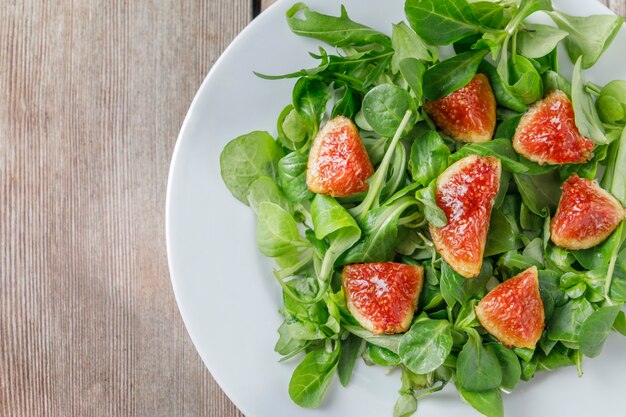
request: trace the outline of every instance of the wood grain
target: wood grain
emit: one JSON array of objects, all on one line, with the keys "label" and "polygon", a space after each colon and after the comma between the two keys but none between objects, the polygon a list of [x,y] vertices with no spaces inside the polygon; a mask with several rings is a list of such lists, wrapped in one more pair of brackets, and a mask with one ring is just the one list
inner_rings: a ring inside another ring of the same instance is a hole
[{"label": "wood grain", "polygon": [[48,2],[18,0],[0,5],[0,237],[1,258],[0,327],[0,416],[241,416],[211,378],[191,343],[176,308],[168,273],[164,240],[164,204],[168,169],[175,140],[192,97],[209,68],[229,42],[251,19],[250,1],[98,1]]},{"label": "wood grain", "polygon": [[[229,401],[203,366],[184,329],[171,291],[164,244],[164,203],[167,174],[175,139],[188,106],[203,77],[224,48],[252,17],[251,0],[135,1],[74,0],[70,2],[3,1],[0,10],[0,239],[0,416],[31,417],[38,416],[194,416],[233,417],[242,415]],[[620,15],[626,16],[626,0],[609,0],[605,3]],[[273,1],[261,0],[262,9]]]}]

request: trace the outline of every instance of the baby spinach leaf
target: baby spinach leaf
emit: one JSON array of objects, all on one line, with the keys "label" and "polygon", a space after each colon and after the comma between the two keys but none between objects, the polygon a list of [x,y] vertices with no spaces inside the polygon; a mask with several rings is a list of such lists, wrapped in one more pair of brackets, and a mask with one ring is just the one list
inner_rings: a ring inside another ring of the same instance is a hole
[{"label": "baby spinach leaf", "polygon": [[416,192],[416,199],[423,205],[424,215],[429,224],[435,227],[444,227],[447,223],[447,217],[441,208],[437,205],[435,196],[436,184],[436,179],[431,181],[430,185]]},{"label": "baby spinach leaf", "polygon": [[[330,316],[327,306],[323,302],[301,303],[299,299],[312,299],[315,297],[318,287],[315,278],[309,277],[304,278],[299,278],[286,282],[285,285],[290,291],[283,290],[283,300],[284,306],[282,311],[285,316],[288,330],[292,337],[302,340],[322,340],[336,333],[336,329],[332,329],[328,327]],[[291,294],[295,294],[300,298],[296,300]]]},{"label": "baby spinach leaf", "polygon": [[416,412],[417,408],[417,400],[413,394],[402,393],[399,397],[394,405],[393,412],[393,417],[410,417]]},{"label": "baby spinach leaf", "polygon": [[528,23],[523,29],[518,32],[517,43],[518,52],[526,58],[540,58],[548,54],[553,51],[561,40],[568,36],[568,32],[556,28],[552,26],[537,24],[532,24]]},{"label": "baby spinach leaf", "polygon": [[401,361],[399,356],[395,353],[389,350],[373,344],[368,343],[366,353],[368,359],[374,363],[383,366],[391,367],[400,365]]},{"label": "baby spinach leaf", "polygon": [[622,242],[622,229],[618,228],[610,237],[600,244],[592,248],[584,250],[571,251],[572,254],[577,261],[587,270],[594,270],[608,265],[613,254],[617,250],[618,250]]},{"label": "baby spinach leaf", "polygon": [[465,145],[452,155],[451,158],[456,161],[472,154],[483,156],[494,156],[500,159],[504,168],[512,172],[520,174],[528,172],[528,168],[523,164],[518,161],[517,156],[511,144],[510,140],[501,138],[482,143],[474,143]]},{"label": "baby spinach leaf", "polygon": [[501,29],[507,24],[509,19],[505,15],[505,10],[503,6],[494,2],[486,1],[479,1],[477,2],[471,2],[470,6],[473,10],[475,15],[482,26],[494,29]]},{"label": "baby spinach leaf", "polygon": [[405,3],[405,14],[411,26],[421,38],[434,45],[448,45],[466,36],[479,32],[483,30],[471,7],[465,0],[407,0]]},{"label": "baby spinach leaf", "polygon": [[370,331],[365,329],[360,326],[352,324],[342,323],[343,326],[347,331],[371,344],[384,348],[396,354],[399,352],[399,345],[401,337],[400,335],[373,335]]},{"label": "baby spinach leaf", "polygon": [[458,356],[457,367],[457,379],[460,387],[467,391],[485,391],[498,388],[502,381],[502,370],[499,361],[494,352],[485,348],[482,343],[480,336],[473,330],[469,335],[469,339],[462,349]]},{"label": "baby spinach leaf", "polygon": [[301,119],[306,120],[308,124],[312,127],[312,136],[316,135],[320,122],[324,115],[326,108],[326,104],[330,97],[328,86],[323,82],[315,78],[302,77],[296,83],[293,89],[292,95],[293,105]]},{"label": "baby spinach leaf", "polygon": [[284,154],[280,147],[269,133],[261,131],[254,131],[236,138],[229,142],[224,148],[220,156],[220,167],[222,179],[234,197],[246,204],[250,185],[260,177],[265,176],[276,179],[277,175],[277,163]]},{"label": "baby spinach leaf", "polygon": [[421,106],[423,93],[423,77],[425,70],[424,64],[420,61],[414,58],[405,58],[399,62],[399,69],[416,98],[417,101]]},{"label": "baby spinach leaf", "polygon": [[454,322],[454,329],[465,330],[475,327],[478,327],[480,324],[477,319],[475,311],[475,308],[478,302],[479,301],[475,299],[471,299],[466,303],[462,304]]},{"label": "baby spinach leaf", "polygon": [[552,210],[556,208],[561,195],[561,184],[558,172],[553,171],[540,175],[536,175],[514,174],[514,180],[524,203],[529,210],[537,215],[544,217],[546,216],[545,208]]},{"label": "baby spinach leaf", "polygon": [[538,365],[538,358],[533,358],[532,360],[528,361],[523,361],[520,363],[522,371],[521,379],[525,381],[527,381],[531,380],[534,376],[536,372]]},{"label": "baby spinach leaf", "polygon": [[501,389],[508,393],[512,392],[519,382],[521,377],[521,369],[519,360],[516,354],[511,350],[505,347],[500,343],[491,343],[486,345],[486,348],[493,351],[498,360],[502,370],[502,380],[500,386]]},{"label": "baby spinach leaf", "polygon": [[329,284],[330,279],[332,275],[335,262],[344,252],[358,241],[361,235],[361,231],[356,222],[343,206],[340,205],[334,198],[320,194],[316,194],[311,204],[311,217],[316,238],[322,240],[327,238],[330,242],[328,248],[325,253],[318,274],[318,279],[322,285],[320,291],[315,299],[321,298]]},{"label": "baby spinach leaf", "polygon": [[457,382],[457,389],[464,400],[475,409],[482,414],[489,417],[504,417],[504,408],[501,393],[499,389],[492,389],[478,392],[465,390]]},{"label": "baby spinach leaf", "polygon": [[518,247],[520,242],[518,239],[519,231],[515,218],[508,215],[499,209],[494,208],[491,215],[491,220],[485,248],[484,256],[487,257],[506,252]]},{"label": "baby spinach leaf", "polygon": [[429,131],[425,132],[415,139],[411,147],[411,154],[409,167],[414,182],[422,186],[426,186],[435,179],[447,168],[450,151],[436,131]]},{"label": "baby spinach leaf", "polygon": [[470,51],[459,54],[438,63],[426,70],[423,77],[424,81],[423,88],[425,97],[430,100],[436,100],[442,97],[446,96],[468,84],[474,76],[480,64],[488,51],[484,50],[479,50],[475,51]]},{"label": "baby spinach leaf", "polygon": [[[298,35],[317,39],[337,47],[354,46],[363,46],[375,44],[386,46],[390,46],[390,41],[387,36],[366,26],[351,20],[343,6],[341,8],[341,13],[339,17],[326,15],[310,10],[306,4],[302,3],[296,3],[286,12],[287,22],[292,31]],[[297,17],[301,12],[303,15],[304,19]]]},{"label": "baby spinach leaf", "polygon": [[295,353],[299,352],[303,349],[307,342],[305,340],[299,339],[293,337],[290,332],[286,321],[284,321],[278,329],[279,339],[276,344],[274,350],[278,353],[283,356],[289,356]]},{"label": "baby spinach leaf", "polygon": [[542,74],[542,79],[545,92],[549,92],[554,90],[558,90],[562,91],[570,97],[571,97],[571,83],[564,77],[557,72],[549,70]]},{"label": "baby spinach leaf", "polygon": [[268,202],[273,203],[279,206],[289,213],[293,210],[290,203],[287,199],[274,180],[268,177],[264,176],[259,178],[251,184],[247,199],[250,206],[258,216],[259,206],[262,202]]},{"label": "baby spinach leaf", "polygon": [[507,139],[511,141],[514,135],[520,120],[522,116],[518,115],[519,116],[514,116],[504,120],[500,123],[498,125],[494,134],[494,138],[502,138]]},{"label": "baby spinach leaf", "polygon": [[344,387],[348,385],[351,378],[356,361],[362,352],[363,348],[363,340],[353,335],[349,334],[347,338],[341,341],[341,353],[339,359],[337,370],[340,383]]},{"label": "baby spinach leaf", "polygon": [[392,25],[392,38],[391,36],[392,47],[395,52],[392,58],[391,65],[393,73],[397,73],[400,69],[400,62],[407,58],[412,58],[428,62],[433,62],[437,60],[438,52],[437,48],[427,44],[407,25],[403,22]]},{"label": "baby spinach leaf", "polygon": [[488,260],[484,260],[481,271],[478,277],[470,279],[465,278],[456,272],[444,261],[442,261],[440,283],[442,295],[448,305],[452,307],[457,302],[462,305],[485,290],[485,284],[492,275],[493,269],[491,264]]},{"label": "baby spinach leaf", "polygon": [[590,314],[582,325],[580,332],[580,351],[586,356],[593,358],[599,356],[606,340],[621,309],[622,305],[615,305],[611,306],[604,306]]},{"label": "baby spinach leaf", "polygon": [[[373,128],[375,132],[384,137],[392,137],[398,129],[407,111],[411,111],[415,114],[416,108],[415,103],[407,91],[393,84],[382,84],[370,90],[364,97],[362,107],[363,114],[369,125]],[[409,124],[412,128],[414,122]]]},{"label": "baby spinach leaf", "polygon": [[584,322],[594,311],[592,305],[584,298],[568,301],[564,306],[556,307],[547,331],[547,335],[550,339],[575,344],[579,344],[581,327]]},{"label": "baby spinach leaf", "polygon": [[548,14],[559,28],[569,33],[569,36],[564,41],[569,57],[573,63],[582,58],[582,68],[588,69],[596,63],[599,58],[609,46],[617,35],[624,21],[623,17],[612,15],[595,15],[582,17],[570,16],[558,11],[554,11]]},{"label": "baby spinach leaf", "polygon": [[[527,106],[518,95],[512,91],[507,82],[505,82],[499,74],[494,66],[488,62],[483,60],[480,64],[479,71],[487,75],[490,81],[497,103],[502,106],[517,112],[524,112],[527,110]],[[503,136],[497,135],[495,137],[501,137]]]},{"label": "baby spinach leaf", "polygon": [[302,119],[292,105],[288,105],[281,113],[277,121],[278,140],[285,148],[292,150],[297,150],[305,145],[309,136],[309,127]]},{"label": "baby spinach leaf", "polygon": [[542,98],[543,94],[543,86],[541,77],[538,72],[530,61],[521,55],[516,55],[511,57],[509,64],[510,68],[509,73],[509,79],[512,83],[509,87],[512,93],[518,97],[526,104],[530,104]]},{"label": "baby spinach leaf", "polygon": [[343,206],[341,206],[334,198],[320,194],[316,194],[311,204],[311,215],[316,238],[321,240],[327,237],[331,239],[339,232],[343,230],[349,230],[360,236],[360,230],[356,222]]},{"label": "baby spinach leaf", "polygon": [[452,348],[453,342],[452,336],[450,331],[451,327],[448,321],[427,319],[425,320],[419,320],[411,326],[410,330],[401,337],[399,347],[399,354],[403,364],[411,371],[418,374],[426,374],[434,371],[442,365],[450,353]]},{"label": "baby spinach leaf", "polygon": [[344,116],[350,119],[353,119],[356,113],[360,110],[361,102],[359,94],[350,87],[345,87],[342,95],[335,103],[332,110],[331,117]]},{"label": "baby spinach leaf", "polygon": [[575,65],[572,78],[572,104],[574,109],[576,125],[582,135],[592,140],[598,144],[605,144],[609,142],[605,134],[605,130],[597,112],[594,102],[591,96],[587,93],[585,89],[581,66],[582,59],[579,57]]},{"label": "baby spinach leaf", "polygon": [[308,242],[301,237],[298,230],[296,221],[289,213],[279,206],[273,203],[264,201],[260,203],[258,207],[258,218],[256,232],[256,239],[258,247],[265,256],[272,257],[282,256],[300,248],[308,246]]},{"label": "baby spinach leaf", "polygon": [[280,159],[278,163],[278,179],[285,196],[292,202],[297,203],[305,200],[309,200],[313,197],[313,193],[308,188],[306,181],[306,172],[308,157],[301,153],[297,152],[293,152]]},{"label": "baby spinach leaf", "polygon": [[624,311],[620,311],[613,325],[613,329],[619,333],[624,336],[626,336],[626,315]]},{"label": "baby spinach leaf", "polygon": [[571,358],[565,354],[556,350],[552,350],[549,354],[545,355],[540,354],[537,359],[538,359],[537,366],[537,370],[542,371],[549,371],[565,367],[572,366],[575,364]]},{"label": "baby spinach leaf", "polygon": [[339,344],[330,352],[323,348],[310,351],[299,365],[295,369],[289,384],[289,394],[291,398],[297,405],[307,408],[315,408],[320,405],[329,386],[337,366],[340,352]]},{"label": "baby spinach leaf", "polygon": [[602,187],[606,189],[614,196],[618,199],[623,206],[626,206],[626,170],[623,168],[626,167],[626,128],[621,132],[621,137],[616,141],[610,144],[608,150],[606,170],[601,182]]}]

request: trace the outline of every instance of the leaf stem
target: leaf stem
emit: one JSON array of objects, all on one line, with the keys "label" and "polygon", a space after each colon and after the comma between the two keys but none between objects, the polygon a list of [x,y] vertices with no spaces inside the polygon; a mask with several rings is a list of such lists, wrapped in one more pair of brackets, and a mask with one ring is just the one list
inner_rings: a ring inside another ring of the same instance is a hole
[{"label": "leaf stem", "polygon": [[359,220],[363,220],[364,216],[378,199],[392,158],[395,152],[395,149],[412,114],[412,110],[407,110],[393,137],[385,155],[375,174],[373,175],[368,192],[362,203],[350,210],[351,214]]}]

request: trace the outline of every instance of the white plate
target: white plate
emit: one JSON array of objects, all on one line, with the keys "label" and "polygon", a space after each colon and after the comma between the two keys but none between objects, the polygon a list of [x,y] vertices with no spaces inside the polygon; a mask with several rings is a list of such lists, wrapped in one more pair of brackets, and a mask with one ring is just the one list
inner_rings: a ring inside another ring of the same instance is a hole
[{"label": "white plate", "polygon": [[[185,120],[173,156],[168,185],[166,219],[168,257],[172,282],[181,314],[194,344],[210,372],[234,403],[249,417],[305,416],[346,417],[350,416],[371,417],[391,416],[400,383],[397,371],[387,376],[381,368],[368,368],[360,361],[350,386],[344,390],[335,379],[322,408],[315,410],[300,409],[288,397],[288,382],[296,362],[278,363],[279,356],[273,351],[281,318],[277,311],[281,301],[279,288],[271,274],[271,263],[260,254],[255,245],[253,212],[232,197],[219,177],[219,154],[230,139],[253,130],[267,130],[275,134],[275,123],[280,110],[290,102],[293,80],[265,81],[253,75],[252,70],[270,74],[284,73],[316,64],[306,52],[317,51],[318,42],[292,35],[283,14],[294,1],[280,1],[253,21],[236,39],[213,67],[196,95]],[[530,383],[522,385],[505,399],[505,408],[509,417],[552,416],[626,415],[623,400],[626,384],[626,341],[614,335],[608,341],[600,359],[585,361],[585,377],[579,380],[574,367],[538,376]],[[342,0],[353,19],[389,34],[391,25],[403,19],[403,0]],[[626,30],[622,31],[609,50],[587,75],[591,80],[601,83],[617,78],[626,78]],[[421,401],[418,416],[478,416],[471,407],[461,402],[453,388]],[[554,3],[563,11],[578,15],[607,13],[607,9],[592,1],[563,0]],[[335,15],[339,13],[339,1],[307,0],[312,9]]]}]

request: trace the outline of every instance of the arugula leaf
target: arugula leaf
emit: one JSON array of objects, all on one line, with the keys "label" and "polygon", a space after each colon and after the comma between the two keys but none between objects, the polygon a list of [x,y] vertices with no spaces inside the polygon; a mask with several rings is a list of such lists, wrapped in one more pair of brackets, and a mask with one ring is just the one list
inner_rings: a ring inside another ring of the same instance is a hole
[{"label": "arugula leaf", "polygon": [[[341,7],[341,13],[339,17],[326,15],[310,10],[306,4],[302,3],[296,3],[286,12],[287,22],[292,31],[298,35],[317,39],[337,47],[354,46],[363,46],[377,44],[384,46],[390,46],[390,40],[387,36],[364,25],[354,22],[349,18],[344,6]],[[299,13],[304,15],[304,19],[298,18]]]},{"label": "arugula leaf", "polygon": [[364,220],[360,222],[360,227],[362,231],[361,239],[343,254],[338,261],[339,264],[344,264],[366,262],[383,262],[392,261],[395,253],[394,249],[397,243],[398,231],[398,220],[404,211],[410,207],[417,204],[417,200],[411,197],[403,197],[389,205],[370,210],[366,215]]},{"label": "arugula leaf", "polygon": [[430,100],[436,100],[442,97],[446,96],[468,84],[474,76],[481,62],[488,52],[485,50],[479,50],[475,51],[470,51],[459,54],[445,60],[427,69],[423,78],[424,82],[423,86],[424,96]]},{"label": "arugula leaf", "polygon": [[395,52],[392,58],[391,64],[392,72],[397,73],[400,69],[400,62],[405,59],[412,58],[428,62],[433,62],[437,60],[438,52],[437,48],[427,44],[407,25],[403,22],[392,25],[392,38],[391,36],[392,47]]}]

